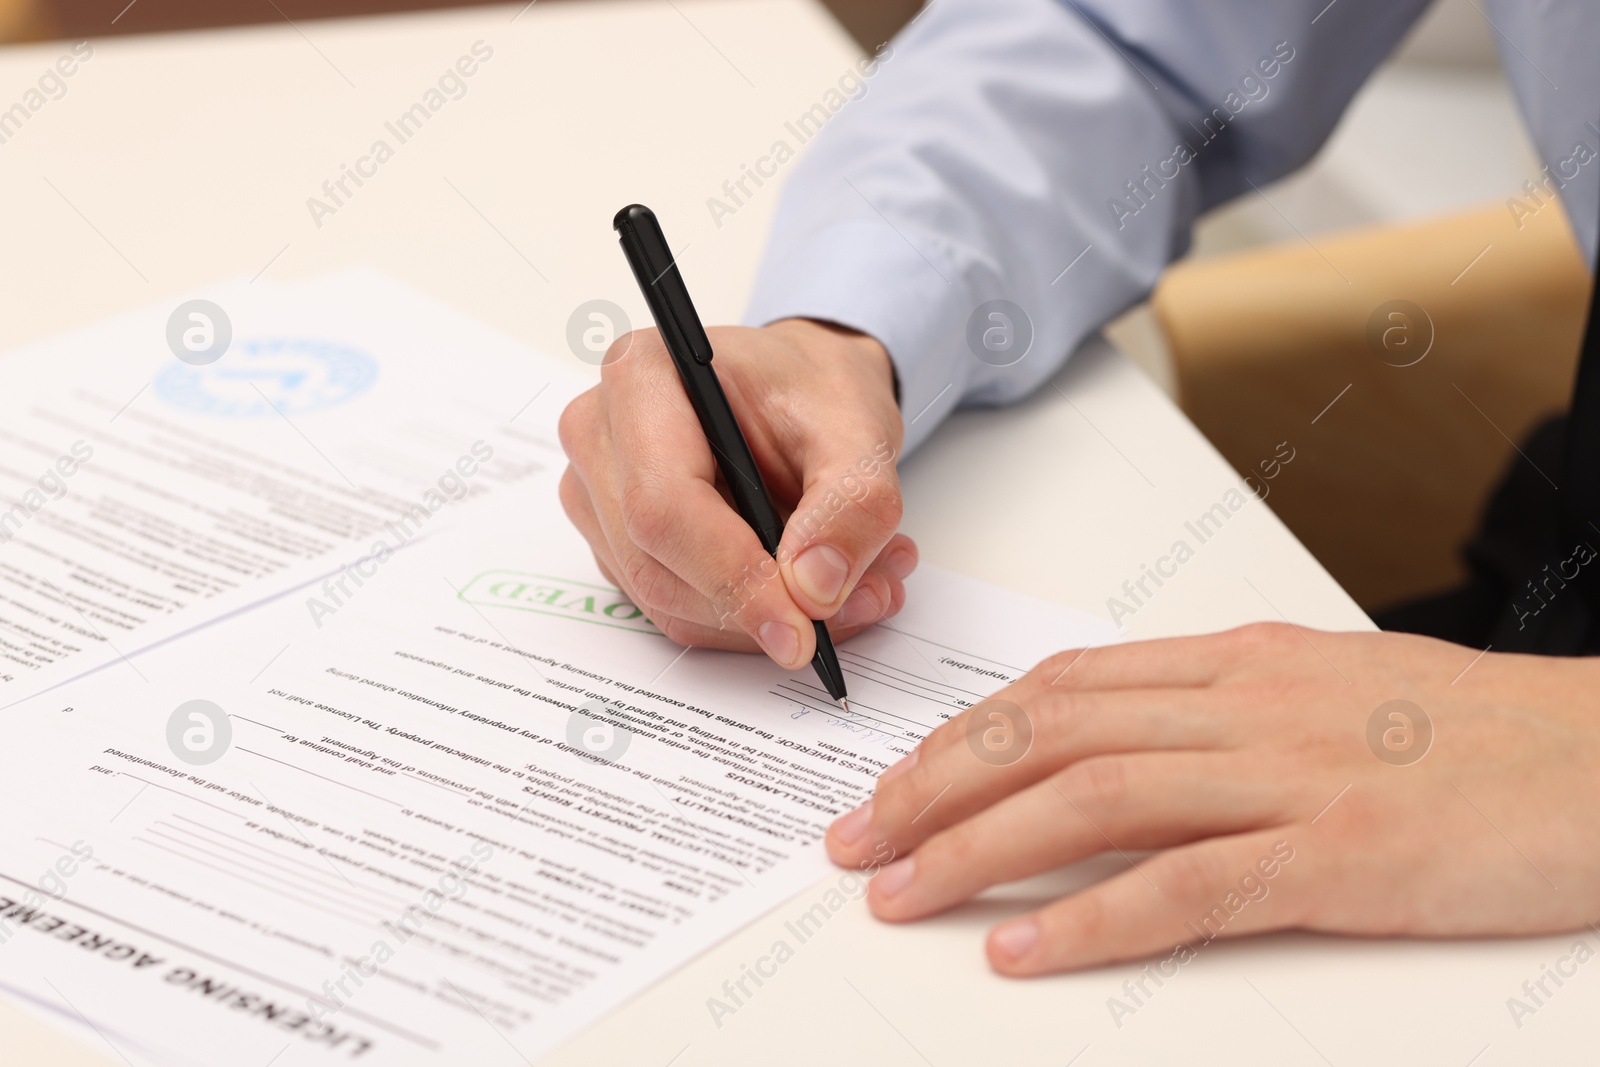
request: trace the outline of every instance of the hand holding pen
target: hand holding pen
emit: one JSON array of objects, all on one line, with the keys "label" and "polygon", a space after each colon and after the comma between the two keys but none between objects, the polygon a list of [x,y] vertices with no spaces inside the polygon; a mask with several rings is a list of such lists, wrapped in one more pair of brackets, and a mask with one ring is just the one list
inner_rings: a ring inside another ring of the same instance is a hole
[{"label": "hand holding pen", "polygon": [[887,355],[875,340],[808,320],[787,320],[762,329],[724,328],[709,331],[721,386],[780,514],[793,513],[773,555],[725,496],[717,481],[727,482],[662,338],[646,330],[618,340],[603,369],[601,385],[574,401],[562,418],[562,441],[572,462],[561,484],[564,508],[593,548],[600,567],[673,639],[687,645],[765,651],[786,669],[799,669],[816,655],[814,619],[828,619],[835,639],[842,639],[898,611],[904,599],[902,580],[916,567],[916,545],[896,532],[902,507],[895,467],[902,434]]}]

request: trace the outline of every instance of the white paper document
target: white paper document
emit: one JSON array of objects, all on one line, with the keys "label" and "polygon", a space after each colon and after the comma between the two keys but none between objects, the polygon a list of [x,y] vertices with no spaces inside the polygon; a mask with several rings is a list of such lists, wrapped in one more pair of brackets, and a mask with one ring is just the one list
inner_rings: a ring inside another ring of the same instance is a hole
[{"label": "white paper document", "polygon": [[490,498],[561,470],[553,416],[577,388],[523,346],[373,272],[352,272],[300,284],[235,283],[208,293],[211,307],[185,313],[175,301],[0,357],[0,430],[0,707],[306,581],[359,563],[363,573],[411,540],[435,533]]},{"label": "white paper document", "polygon": [[499,532],[438,536],[401,553],[335,616],[314,627],[301,603],[315,588],[137,657],[142,682],[118,665],[11,708],[0,764],[0,796],[12,816],[0,823],[0,986],[111,1045],[133,1064],[516,1064],[536,1058],[722,937],[832,873],[835,889],[817,906],[836,909],[866,885],[829,867],[820,842],[828,822],[867,798],[878,774],[931,729],[1057,650],[1110,640],[1105,622],[927,567],[910,578],[903,615],[839,646],[854,713],[841,713],[810,672],[785,673],[761,657],[676,648],[601,577],[546,486]]}]

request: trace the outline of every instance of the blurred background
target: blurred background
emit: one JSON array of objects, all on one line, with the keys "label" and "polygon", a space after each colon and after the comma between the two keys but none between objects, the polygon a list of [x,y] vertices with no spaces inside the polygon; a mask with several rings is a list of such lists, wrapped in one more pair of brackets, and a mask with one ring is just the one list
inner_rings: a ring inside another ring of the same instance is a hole
[{"label": "blurred background", "polygon": [[[74,0],[0,0],[0,41],[24,41],[242,25],[279,21],[353,16],[471,5],[425,0],[198,0]],[[889,38],[911,18],[921,4],[907,0],[827,0],[826,5],[865,49]]]},{"label": "blurred background", "polygon": [[[1514,455],[1512,447],[1544,415],[1566,406],[1587,297],[1588,275],[1557,205],[1517,226],[1507,202],[1542,172],[1499,65],[1494,33],[1472,0],[1440,0],[1357,98],[1328,145],[1304,171],[1202,218],[1190,254],[1170,270],[1152,299],[1111,324],[1110,337],[1168,392],[1242,474],[1286,440],[1297,450],[1293,477],[1277,482],[1267,503],[1369,612],[1449,586],[1464,575],[1457,549],[1473,527],[1485,495]],[[425,0],[0,0],[0,43],[266,24],[452,6]],[[1378,307],[1401,298],[1424,309],[1416,338],[1430,346],[1428,360],[1400,371],[1370,349],[1366,325]],[[921,6],[911,0],[821,0],[864,51],[891,37]],[[1349,284],[1329,285],[1328,264],[1336,261]],[[539,0],[542,6],[597,0]]]}]

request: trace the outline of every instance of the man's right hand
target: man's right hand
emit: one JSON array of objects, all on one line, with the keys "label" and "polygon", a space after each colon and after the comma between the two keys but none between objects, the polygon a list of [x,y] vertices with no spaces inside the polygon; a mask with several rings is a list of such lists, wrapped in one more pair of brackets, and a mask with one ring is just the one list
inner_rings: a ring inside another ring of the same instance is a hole
[{"label": "man's right hand", "polygon": [[708,330],[715,354],[715,368],[777,507],[788,518],[776,563],[728,500],[712,453],[657,330],[637,331],[617,340],[605,358],[600,385],[573,400],[560,419],[560,439],[570,462],[560,485],[563,508],[591,546],[600,569],[671,639],[681,644],[750,651],[759,649],[788,670],[803,667],[814,655],[813,619],[827,619],[833,637],[844,638],[896,613],[904,603],[903,579],[917,566],[917,546],[897,530],[903,507],[895,466],[904,435],[888,354],[874,338],[830,325],[795,318],[758,329],[727,327]]}]

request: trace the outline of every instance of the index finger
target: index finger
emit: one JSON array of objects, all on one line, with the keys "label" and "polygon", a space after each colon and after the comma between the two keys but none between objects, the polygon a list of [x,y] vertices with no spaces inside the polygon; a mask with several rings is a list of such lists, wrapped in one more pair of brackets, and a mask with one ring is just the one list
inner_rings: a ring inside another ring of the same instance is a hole
[{"label": "index finger", "polygon": [[[912,851],[931,836],[1081,760],[1118,753],[1212,749],[1227,743],[1209,710],[1216,698],[1191,689],[1172,689],[1130,693],[1061,693],[1029,701],[1026,708],[996,697],[979,704],[939,727],[914,753],[884,775],[870,802],[830,825],[826,841],[830,857],[840,865],[853,864],[885,840],[901,854]],[[1013,758],[992,759],[974,738],[988,714],[999,706],[1007,716],[1020,716],[1031,733],[1031,742]]]},{"label": "index finger", "polygon": [[1039,686],[1073,691],[1142,688],[1196,688],[1214,685],[1244,662],[1265,657],[1277,657],[1287,642],[1283,632],[1289,628],[1273,624],[1254,624],[1215,633],[1112,644],[1068,650],[1050,656],[1033,668],[1018,685]]},{"label": "index finger", "polygon": [[[718,469],[715,456],[666,360],[635,359],[608,368],[613,380],[627,378],[607,412],[618,462],[599,477],[612,479],[613,484],[596,488],[616,503],[626,539],[648,558],[634,563],[643,572],[655,564],[677,577],[704,600],[704,610],[686,621],[713,626],[734,625],[751,635],[774,661],[791,670],[805,665],[815,650],[813,622],[791,599],[776,563],[748,524],[727,502],[714,484]],[[649,590],[635,590],[648,600]]]}]

